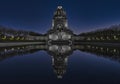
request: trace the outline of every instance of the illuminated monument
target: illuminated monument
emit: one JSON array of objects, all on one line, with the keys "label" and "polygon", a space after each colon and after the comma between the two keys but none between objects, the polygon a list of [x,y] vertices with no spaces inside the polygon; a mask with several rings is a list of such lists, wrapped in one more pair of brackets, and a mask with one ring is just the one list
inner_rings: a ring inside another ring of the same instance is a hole
[{"label": "illuminated monument", "polygon": [[63,6],[58,6],[58,7],[54,14],[52,22],[52,28],[48,31],[47,35],[48,33],[48,38],[49,42],[53,42],[51,41],[57,42],[61,42],[66,41],[70,42],[72,39],[73,33],[68,27],[68,25],[66,13],[62,7]]}]

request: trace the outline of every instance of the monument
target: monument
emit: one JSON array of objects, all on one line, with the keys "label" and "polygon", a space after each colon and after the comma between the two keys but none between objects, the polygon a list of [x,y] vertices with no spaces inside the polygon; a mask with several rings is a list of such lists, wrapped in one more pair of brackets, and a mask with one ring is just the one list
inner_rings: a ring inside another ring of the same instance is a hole
[{"label": "monument", "polygon": [[52,25],[51,29],[47,32],[48,37],[48,41],[51,42],[58,42],[56,43],[63,42],[71,42],[73,34],[73,32],[69,29],[68,24],[66,13],[62,7],[63,6],[58,6],[57,10],[54,12],[53,20],[52,21]]}]

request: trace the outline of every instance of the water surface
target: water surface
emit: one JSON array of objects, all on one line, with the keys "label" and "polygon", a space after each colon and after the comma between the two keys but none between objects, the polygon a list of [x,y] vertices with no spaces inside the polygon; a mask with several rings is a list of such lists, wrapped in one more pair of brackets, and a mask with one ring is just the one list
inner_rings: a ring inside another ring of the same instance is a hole
[{"label": "water surface", "polygon": [[0,50],[0,80],[1,84],[7,83],[11,83],[32,84],[120,84],[120,47],[118,46],[105,46],[89,45],[85,44],[83,45],[70,45],[72,46],[64,45],[28,45],[24,46],[6,47],[1,47]]}]

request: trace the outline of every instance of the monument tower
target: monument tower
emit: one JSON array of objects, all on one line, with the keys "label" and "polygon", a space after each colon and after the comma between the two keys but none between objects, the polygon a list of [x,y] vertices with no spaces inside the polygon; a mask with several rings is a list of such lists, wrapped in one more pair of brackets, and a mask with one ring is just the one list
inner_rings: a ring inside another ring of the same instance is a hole
[{"label": "monument tower", "polygon": [[50,30],[48,32],[48,37],[49,41],[60,41],[58,42],[63,41],[69,41],[72,37],[73,33],[68,27],[68,23],[66,13],[63,8],[62,6],[58,6],[56,12],[55,10],[52,22],[52,26]]},{"label": "monument tower", "polygon": [[68,26],[68,25],[66,13],[63,9],[62,6],[58,6],[58,7],[54,14],[52,24],[52,28],[55,30],[63,30],[69,27]]}]

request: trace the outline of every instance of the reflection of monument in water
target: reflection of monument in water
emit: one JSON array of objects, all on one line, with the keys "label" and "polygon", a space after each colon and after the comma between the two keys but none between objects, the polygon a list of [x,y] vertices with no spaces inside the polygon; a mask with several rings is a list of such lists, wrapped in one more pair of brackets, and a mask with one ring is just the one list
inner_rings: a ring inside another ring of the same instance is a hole
[{"label": "reflection of monument in water", "polygon": [[67,66],[68,58],[72,53],[73,51],[71,46],[67,45],[26,45],[22,46],[17,46],[11,47],[13,46],[9,47],[4,47],[0,49],[0,61],[5,60],[3,59],[7,59],[11,57],[18,56],[25,56],[23,55],[32,53],[42,50],[48,51],[47,52],[52,58],[52,64],[54,71],[57,75],[58,78],[62,78],[66,71]]},{"label": "reflection of monument in water", "polygon": [[58,46],[60,45],[51,45],[53,46],[49,46],[48,52],[52,57],[52,65],[54,69],[55,73],[56,73],[58,78],[62,78],[64,74],[66,71],[68,59],[68,57],[71,53],[72,55],[72,47],[71,46],[63,45]]},{"label": "reflection of monument in water", "polygon": [[98,56],[113,60],[120,62],[120,47],[118,46],[112,46],[92,45],[86,44],[82,45],[84,44],[78,45],[49,45],[45,44],[47,45],[28,45],[11,47],[6,47],[0,48],[0,61],[1,61],[8,58],[15,56],[23,56],[27,54],[33,53],[41,50],[47,51],[47,52],[52,58],[52,64],[54,71],[56,74],[58,78],[62,78],[66,71],[67,67],[68,60],[69,56],[74,52],[72,51],[79,50],[84,52],[93,53],[91,54],[96,54],[96,56]]}]

